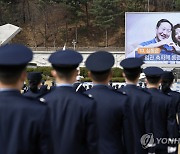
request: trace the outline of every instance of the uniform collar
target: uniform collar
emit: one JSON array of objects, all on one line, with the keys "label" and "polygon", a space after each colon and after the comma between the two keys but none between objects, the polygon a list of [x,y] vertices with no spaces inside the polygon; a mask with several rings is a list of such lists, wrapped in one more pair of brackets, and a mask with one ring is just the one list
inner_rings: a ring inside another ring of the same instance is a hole
[{"label": "uniform collar", "polygon": [[58,84],[55,85],[58,87],[73,87],[72,84],[67,84],[69,83],[63,84],[56,83]]},{"label": "uniform collar", "polygon": [[131,87],[138,86],[136,84],[132,83],[126,83],[126,86],[133,86]]},{"label": "uniform collar", "polygon": [[159,89],[155,88],[147,88],[148,90],[153,91],[159,91]]},{"label": "uniform collar", "polygon": [[126,85],[135,85],[136,87],[137,84],[130,82],[126,82]]},{"label": "uniform collar", "polygon": [[12,88],[0,88],[0,92],[9,91],[20,91],[18,89]]},{"label": "uniform collar", "polygon": [[93,86],[107,86],[109,85],[103,84],[93,84]]},{"label": "uniform collar", "polygon": [[126,87],[135,88],[138,87],[134,84],[126,84],[125,88]]}]

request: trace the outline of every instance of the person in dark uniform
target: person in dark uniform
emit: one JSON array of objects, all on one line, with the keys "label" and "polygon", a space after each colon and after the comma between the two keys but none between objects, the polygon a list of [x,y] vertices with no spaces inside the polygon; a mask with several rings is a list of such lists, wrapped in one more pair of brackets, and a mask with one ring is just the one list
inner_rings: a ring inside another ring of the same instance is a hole
[{"label": "person in dark uniform", "polygon": [[46,84],[45,83],[46,80],[43,80],[41,81],[40,92],[45,93],[46,93],[50,90],[48,90],[48,85]]},{"label": "person in dark uniform", "polygon": [[119,85],[117,83],[115,86],[116,88],[114,89],[118,90],[119,89]]},{"label": "person in dark uniform", "polygon": [[25,94],[24,92],[24,96],[35,98],[40,98],[48,92],[44,90],[39,89],[41,88],[41,84],[42,76],[40,72],[32,72],[28,73],[28,74],[27,78],[29,82],[29,88],[27,92]]},{"label": "person in dark uniform", "polygon": [[108,84],[110,80],[112,75],[111,68],[114,64],[114,58],[112,54],[105,51],[99,51],[92,54],[87,58],[86,62],[86,66],[89,71],[89,75],[93,82],[93,86],[90,90],[86,91],[87,94],[92,95],[92,96],[95,100],[97,105],[97,118],[98,128],[99,140],[98,144],[99,150],[99,154],[125,154],[126,152],[125,146],[124,144],[123,137],[125,140],[125,136],[123,136],[123,132],[125,131],[123,126],[127,121],[126,115],[127,111],[127,96],[124,94],[111,89]]},{"label": "person in dark uniform", "polygon": [[[177,116],[179,120],[180,116],[180,93],[175,91],[171,90],[171,86],[172,86],[174,80],[174,76],[172,72],[170,71],[164,71],[164,72],[162,76],[161,87],[161,91],[165,94],[170,95],[172,97],[172,101],[174,108],[176,112],[176,118]],[[180,128],[179,121],[176,119],[178,125],[177,134],[177,139],[179,136]],[[177,147],[178,150],[178,143],[176,147]],[[178,151],[177,149],[176,154]]]},{"label": "person in dark uniform", "polygon": [[73,87],[74,87],[76,92],[78,92],[82,93],[86,91],[86,89],[84,87],[82,82],[81,81],[81,77],[79,76],[76,77],[76,81],[77,82],[73,83]]},{"label": "person in dark uniform", "polygon": [[[177,126],[175,114],[175,110],[172,102],[172,98],[170,96],[164,94],[158,89],[161,82],[161,77],[163,73],[163,71],[161,68],[157,67],[148,67],[144,70],[145,76],[146,74],[148,92],[151,94],[152,98],[152,105],[153,113],[152,111],[153,127],[153,134],[155,138],[168,138],[166,139],[176,138],[177,136]],[[162,144],[157,143],[155,150],[155,153],[158,154],[164,154],[171,153],[176,151],[176,147],[171,147],[174,145],[168,146],[168,144]]]},{"label": "person in dark uniform", "polygon": [[172,102],[174,105],[176,111],[176,115],[177,113],[179,118],[178,119],[180,118],[180,113],[179,109],[180,105],[180,93],[175,91],[171,90],[171,86],[172,86],[174,80],[174,76],[172,72],[168,71],[165,71],[162,76],[161,88],[162,92],[171,96],[172,96],[173,101]]},{"label": "person in dark uniform", "polygon": [[56,88],[51,92],[44,97],[47,102],[49,108],[51,112],[51,137],[53,142],[53,146],[54,154],[97,154],[97,136],[96,125],[95,104],[94,100],[86,95],[78,93],[75,90],[71,85],[76,81],[77,71],[76,69],[82,60],[81,54],[75,51],[71,50],[61,50],[54,53],[50,56],[49,61],[52,65],[53,68],[52,73],[56,80]]},{"label": "person in dark uniform", "polygon": [[143,148],[141,142],[140,143],[141,137],[145,134],[147,134],[152,133],[153,129],[152,128],[151,111],[152,113],[151,106],[151,98],[150,94],[145,91],[141,88],[137,86],[138,81],[141,71],[141,66],[143,63],[142,59],[136,58],[129,58],[122,60],[120,64],[123,68],[123,74],[125,78],[126,84],[127,85],[123,87],[118,90],[125,92],[128,96],[129,100],[128,101],[129,109],[129,113],[128,117],[130,122],[128,126],[125,127],[131,132],[128,134],[131,139],[128,143],[129,145],[130,154],[146,154],[149,152],[153,152],[154,148],[153,149],[154,145],[147,145],[146,148]]},{"label": "person in dark uniform", "polygon": [[26,83],[25,81],[21,90],[23,94],[24,93],[27,92],[28,88],[27,84]]},{"label": "person in dark uniform", "polygon": [[37,101],[31,98],[27,98],[22,95],[20,91],[26,78],[26,66],[32,59],[33,54],[31,50],[23,45],[15,44],[0,46],[0,153],[3,154],[51,154],[48,147],[49,143],[49,126],[48,128],[49,120],[49,114],[47,106],[39,101]]},{"label": "person in dark uniform", "polygon": [[56,88],[56,84],[55,81],[53,81],[51,82],[50,91],[52,91]]}]

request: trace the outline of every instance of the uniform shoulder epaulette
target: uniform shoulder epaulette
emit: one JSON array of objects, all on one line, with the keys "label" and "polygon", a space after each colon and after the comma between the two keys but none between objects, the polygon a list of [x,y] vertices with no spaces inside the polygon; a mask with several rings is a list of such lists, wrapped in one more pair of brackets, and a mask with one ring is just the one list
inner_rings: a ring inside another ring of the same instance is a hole
[{"label": "uniform shoulder epaulette", "polygon": [[93,96],[91,94],[83,93],[82,94],[82,95],[91,99],[93,99]]},{"label": "uniform shoulder epaulette", "polygon": [[124,89],[117,89],[119,90],[112,89],[113,92],[119,93],[123,95],[127,95],[125,91],[122,90]]},{"label": "uniform shoulder epaulette", "polygon": [[168,96],[171,96],[171,94],[169,93],[162,93]]},{"label": "uniform shoulder epaulette", "polygon": [[39,97],[39,101],[43,104],[47,104],[47,103],[45,99],[41,97],[40,99]]},{"label": "uniform shoulder epaulette", "polygon": [[[39,99],[31,97],[26,96],[24,97],[30,101],[35,102],[41,104],[46,104],[46,102],[44,98],[41,98]],[[43,99],[44,99],[44,100],[43,101]]]}]

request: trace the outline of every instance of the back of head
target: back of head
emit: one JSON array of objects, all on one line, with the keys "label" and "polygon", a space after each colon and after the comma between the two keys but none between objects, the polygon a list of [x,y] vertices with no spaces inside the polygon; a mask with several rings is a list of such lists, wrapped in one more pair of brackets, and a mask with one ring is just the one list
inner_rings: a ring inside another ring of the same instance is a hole
[{"label": "back of head", "polygon": [[111,69],[114,64],[114,58],[112,54],[106,51],[98,51],[94,53],[89,56],[86,61],[86,66],[89,71],[90,69],[92,79],[97,82],[102,82],[107,80],[109,76]]},{"label": "back of head", "polygon": [[164,72],[161,68],[157,67],[148,67],[144,69],[144,72],[149,83],[152,84],[158,84],[160,82],[163,72]]},{"label": "back of head", "polygon": [[126,59],[125,59],[120,62],[120,64],[123,68],[123,72],[124,72],[126,78],[130,81],[136,81],[139,77],[140,74],[142,70],[141,67],[143,64],[143,60],[139,58],[128,58]]},{"label": "back of head", "polygon": [[59,77],[67,79],[70,79],[74,70],[77,68],[82,61],[82,55],[79,53],[73,50],[68,50],[68,49],[66,50],[61,50],[57,51],[54,53],[49,57],[49,61],[52,65],[52,66],[57,72]]},{"label": "back of head", "polygon": [[165,93],[167,93],[171,86],[173,82],[174,78],[174,76],[172,72],[166,71],[165,71],[162,76],[162,84],[161,82],[162,87],[162,91]]},{"label": "back of head", "polygon": [[41,82],[42,76],[40,72],[32,72],[28,73],[28,76],[27,76],[29,83],[30,89],[32,92],[36,92],[38,90],[38,86]]},{"label": "back of head", "polygon": [[31,50],[23,45],[17,44],[11,44],[9,45],[1,46],[0,49],[0,81],[5,84],[15,84],[18,80],[22,72],[25,68],[26,66],[32,59],[33,54]]}]

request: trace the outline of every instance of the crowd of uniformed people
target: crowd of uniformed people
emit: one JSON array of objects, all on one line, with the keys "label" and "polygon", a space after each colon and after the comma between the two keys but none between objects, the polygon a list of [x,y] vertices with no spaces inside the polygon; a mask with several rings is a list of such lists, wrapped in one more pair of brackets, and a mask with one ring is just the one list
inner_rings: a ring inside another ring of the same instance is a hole
[{"label": "crowd of uniformed people", "polygon": [[[157,139],[168,139],[168,142],[179,138],[179,128],[178,117],[180,117],[180,94],[170,89],[174,79],[173,73],[165,71],[158,67],[148,67],[142,71],[143,60],[139,58],[129,58],[122,60],[120,64],[123,69],[123,76],[125,77],[126,85],[115,89],[109,84],[112,76],[111,68],[114,66],[114,58],[111,53],[104,51],[98,51],[91,54],[87,59],[85,63],[88,70],[88,74],[94,85],[87,91],[80,83],[75,81],[78,74],[77,68],[83,59],[81,54],[72,50],[60,50],[55,52],[49,57],[49,61],[52,65],[52,74],[55,79],[56,83],[49,91],[46,85],[41,85],[42,75],[38,72],[33,72],[26,74],[26,66],[33,59],[33,54],[31,50],[23,45],[17,44],[11,44],[0,47],[0,154],[159,154],[178,153],[178,143],[166,142],[157,142]],[[141,72],[145,72],[147,88],[142,88],[137,85]],[[29,84],[28,88],[22,94],[20,91],[27,77]]]}]

